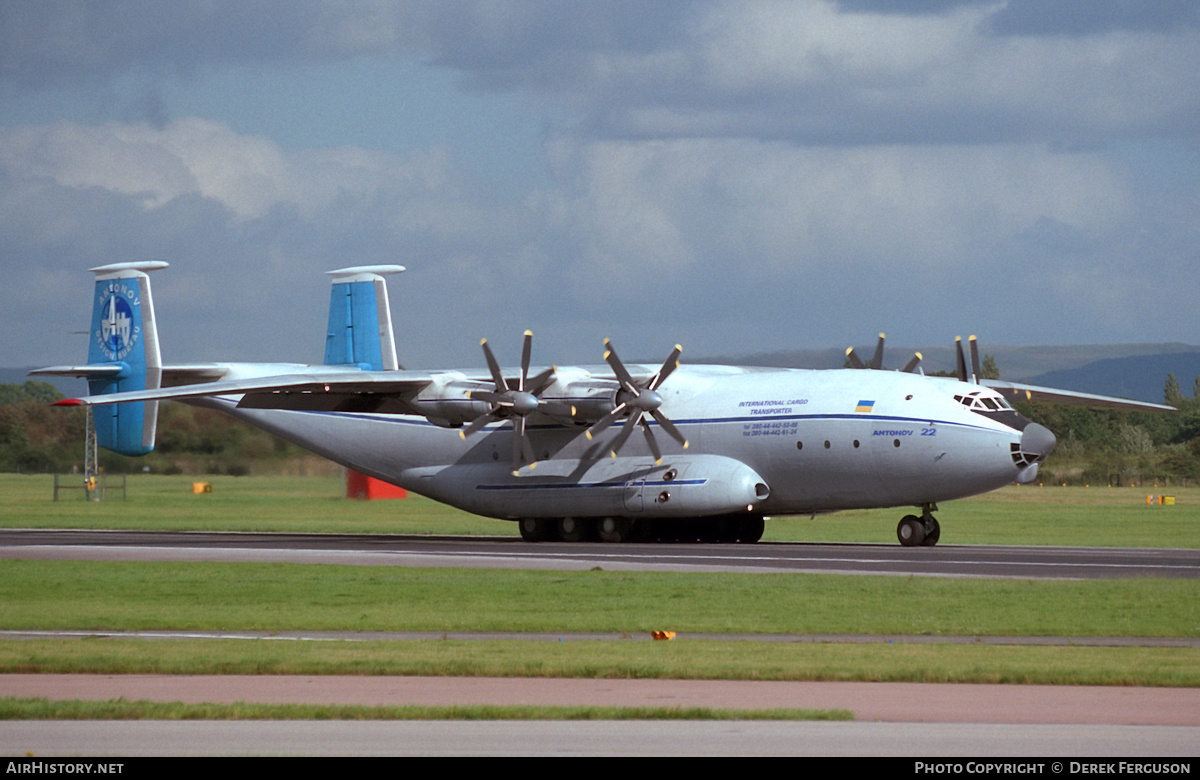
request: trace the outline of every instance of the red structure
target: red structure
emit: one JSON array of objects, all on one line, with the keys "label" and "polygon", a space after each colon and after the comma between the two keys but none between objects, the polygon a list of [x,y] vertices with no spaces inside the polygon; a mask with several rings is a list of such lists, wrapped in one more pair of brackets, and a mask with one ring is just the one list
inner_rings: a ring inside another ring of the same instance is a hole
[{"label": "red structure", "polygon": [[407,497],[407,490],[391,484],[348,469],[346,473],[346,498],[371,500],[378,499],[401,499]]}]

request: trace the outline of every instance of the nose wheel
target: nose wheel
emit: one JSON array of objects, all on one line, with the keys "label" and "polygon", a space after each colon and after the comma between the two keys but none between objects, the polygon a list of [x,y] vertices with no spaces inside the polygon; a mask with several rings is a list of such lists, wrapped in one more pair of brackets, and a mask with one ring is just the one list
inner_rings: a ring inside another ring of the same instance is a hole
[{"label": "nose wheel", "polygon": [[908,515],[901,519],[897,527],[897,537],[902,546],[911,547],[936,545],[940,537],[940,525],[930,512],[936,509],[936,505],[924,505],[922,516]]}]

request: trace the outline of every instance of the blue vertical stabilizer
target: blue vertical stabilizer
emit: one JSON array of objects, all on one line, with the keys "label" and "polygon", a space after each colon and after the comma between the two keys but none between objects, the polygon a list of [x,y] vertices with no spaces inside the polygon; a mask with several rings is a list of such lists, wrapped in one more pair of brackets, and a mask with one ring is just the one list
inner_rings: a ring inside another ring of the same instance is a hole
[{"label": "blue vertical stabilizer", "polygon": [[[96,278],[89,342],[88,365],[112,367],[113,371],[106,375],[96,374],[88,380],[91,395],[156,388],[160,386],[162,366],[154,315],[149,278],[145,272],[167,267],[167,263],[160,261],[109,264],[91,269]],[[123,403],[97,407],[94,418],[98,446],[125,455],[142,455],[153,451],[156,431],[157,401]]]},{"label": "blue vertical stabilizer", "polygon": [[398,364],[387,290],[383,275],[404,272],[404,267],[396,265],[349,267],[328,273],[333,276],[324,364],[329,365],[354,366],[369,370],[397,370]]}]

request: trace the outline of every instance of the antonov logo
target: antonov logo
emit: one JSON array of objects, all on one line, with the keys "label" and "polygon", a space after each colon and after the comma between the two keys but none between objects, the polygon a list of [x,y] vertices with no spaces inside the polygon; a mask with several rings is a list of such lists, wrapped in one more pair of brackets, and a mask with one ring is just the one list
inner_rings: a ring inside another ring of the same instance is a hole
[{"label": "antonov logo", "polygon": [[134,325],[134,319],[130,301],[136,306],[138,302],[134,291],[122,285],[104,291],[101,300],[101,320],[95,336],[101,348],[109,360],[123,360],[135,346],[141,328]]}]

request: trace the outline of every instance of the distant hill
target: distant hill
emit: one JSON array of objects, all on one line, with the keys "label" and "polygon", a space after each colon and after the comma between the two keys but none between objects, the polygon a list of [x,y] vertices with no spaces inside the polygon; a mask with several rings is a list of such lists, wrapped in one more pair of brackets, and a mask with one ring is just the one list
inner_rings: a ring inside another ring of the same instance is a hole
[{"label": "distant hill", "polygon": [[1076,368],[1046,372],[1030,379],[1029,383],[1070,390],[1115,396],[1156,403],[1163,403],[1165,382],[1168,374],[1174,374],[1184,396],[1192,395],[1195,380],[1200,374],[1200,352],[1187,352],[1157,355],[1147,355],[1101,360]]},{"label": "distant hill", "polygon": [[[1178,343],[1015,347],[1004,345],[990,345],[980,342],[981,355],[992,354],[1003,379],[1079,391],[1161,403],[1167,373],[1174,373],[1185,395],[1190,395],[1195,377],[1200,374],[1200,347]],[[739,356],[698,359],[691,362],[825,369],[842,367],[845,359],[845,348],[782,351]],[[888,345],[885,350],[884,368],[899,369],[917,350],[923,354],[922,369],[927,373],[955,370],[955,351],[952,344],[944,346],[918,349]],[[875,344],[854,345],[859,355],[866,361],[874,354]]]}]

